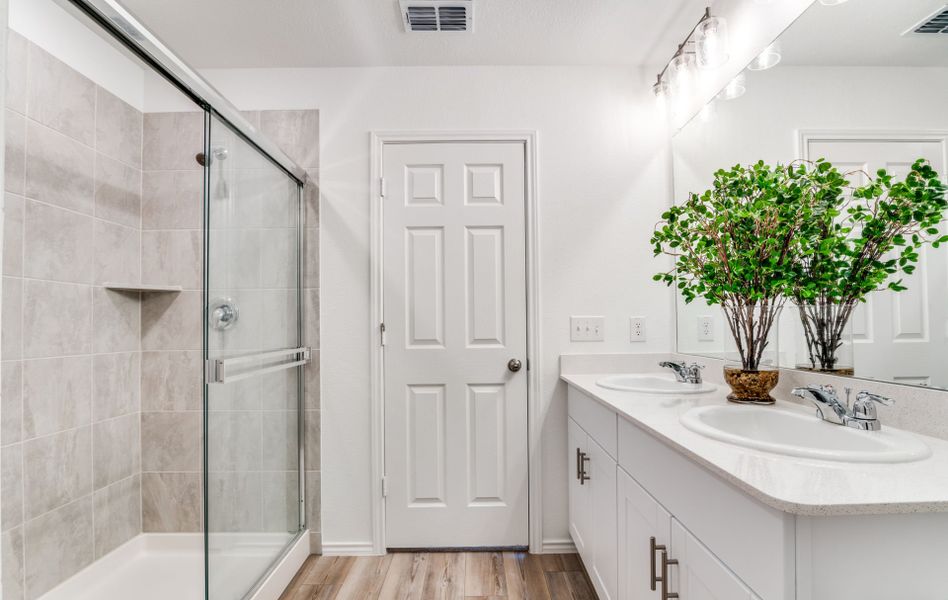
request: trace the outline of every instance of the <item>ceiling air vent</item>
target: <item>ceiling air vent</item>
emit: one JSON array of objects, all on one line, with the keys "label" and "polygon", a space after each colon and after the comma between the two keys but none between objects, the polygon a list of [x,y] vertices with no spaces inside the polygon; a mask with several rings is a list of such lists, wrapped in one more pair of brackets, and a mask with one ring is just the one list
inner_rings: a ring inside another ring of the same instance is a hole
[{"label": "ceiling air vent", "polygon": [[473,2],[469,0],[399,0],[405,30],[409,32],[420,32],[424,31],[437,32],[468,32],[473,30]]},{"label": "ceiling air vent", "polygon": [[946,5],[917,24],[904,33],[908,34],[948,34],[948,5]]}]

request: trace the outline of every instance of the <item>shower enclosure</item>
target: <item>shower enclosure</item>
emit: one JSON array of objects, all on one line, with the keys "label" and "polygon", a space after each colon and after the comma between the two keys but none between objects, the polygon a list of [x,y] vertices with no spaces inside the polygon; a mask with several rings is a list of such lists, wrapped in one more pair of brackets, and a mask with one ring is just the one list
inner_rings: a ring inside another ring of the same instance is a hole
[{"label": "shower enclosure", "polygon": [[301,145],[290,138],[313,123],[313,111],[239,112],[114,0],[10,0],[10,40],[8,45],[2,326],[0,341],[2,369],[2,506],[3,598],[30,600],[109,600],[116,598],[203,600],[275,600],[310,552],[307,506],[306,457],[306,415],[319,417],[303,387],[319,375],[303,369],[314,360],[305,338],[317,317],[303,310],[314,283],[306,279],[307,211],[304,194],[308,173],[295,161]]}]

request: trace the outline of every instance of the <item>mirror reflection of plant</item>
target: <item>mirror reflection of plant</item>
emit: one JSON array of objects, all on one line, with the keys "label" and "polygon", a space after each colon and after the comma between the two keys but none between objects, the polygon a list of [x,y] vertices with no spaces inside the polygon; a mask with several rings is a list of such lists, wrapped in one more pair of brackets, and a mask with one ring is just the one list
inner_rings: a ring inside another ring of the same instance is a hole
[{"label": "mirror reflection of plant", "polygon": [[824,208],[812,190],[811,171],[801,165],[771,166],[761,161],[752,165],[738,165],[715,173],[712,188],[700,194],[690,194],[686,201],[667,210],[657,225],[651,241],[655,255],[666,254],[676,259],[673,269],[655,275],[654,279],[677,287],[688,304],[700,296],[712,305],[720,305],[735,342],[745,371],[758,371],[771,329],[799,272],[800,264],[796,257],[801,231],[821,221],[816,213]]},{"label": "mirror reflection of plant", "polygon": [[[929,244],[936,248],[948,241],[939,228],[948,204],[945,185],[928,162],[921,159],[915,162],[904,180],[898,181],[884,169],[877,171],[875,178],[861,172],[842,174],[823,159],[811,164],[812,179],[818,184],[814,215],[819,220],[805,230],[801,243],[800,262],[801,276],[795,280],[791,293],[799,309],[812,366],[827,370],[835,369],[844,330],[856,307],[870,292],[887,288],[896,292],[905,290],[899,275],[911,275],[919,258],[919,250]],[[853,188],[846,180],[860,174],[869,182]]]}]

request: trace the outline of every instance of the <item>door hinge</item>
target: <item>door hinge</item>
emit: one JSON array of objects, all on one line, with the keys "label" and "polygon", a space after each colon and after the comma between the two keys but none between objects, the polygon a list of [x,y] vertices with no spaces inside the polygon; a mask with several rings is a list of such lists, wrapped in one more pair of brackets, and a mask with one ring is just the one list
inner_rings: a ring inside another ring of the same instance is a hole
[{"label": "door hinge", "polygon": [[381,491],[382,489],[382,497],[387,497],[388,493],[387,477],[383,477],[382,480]]},{"label": "door hinge", "polygon": [[384,347],[385,345],[385,336],[386,328],[384,323],[380,323],[379,329],[380,335],[380,345]]},{"label": "door hinge", "polygon": [[382,199],[386,196],[386,187],[385,178],[380,176],[379,181],[379,194]]}]

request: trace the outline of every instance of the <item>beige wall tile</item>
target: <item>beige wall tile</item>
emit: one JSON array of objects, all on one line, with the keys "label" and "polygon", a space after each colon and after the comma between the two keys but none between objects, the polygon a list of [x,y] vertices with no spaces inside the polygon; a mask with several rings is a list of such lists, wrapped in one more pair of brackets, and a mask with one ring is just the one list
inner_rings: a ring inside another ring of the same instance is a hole
[{"label": "beige wall tile", "polygon": [[201,410],[203,405],[203,389],[202,380],[203,370],[201,351],[160,351],[142,353],[142,370],[141,381],[142,411],[194,411]]},{"label": "beige wall tile", "polygon": [[23,473],[22,469],[23,461],[22,444],[12,444],[0,448],[0,494],[2,501],[0,508],[0,530],[5,531],[20,526],[23,522]]},{"label": "beige wall tile", "polygon": [[96,86],[96,111],[95,144],[96,150],[113,158],[140,169],[142,161],[143,116],[141,112],[99,86]]},{"label": "beige wall tile", "polygon": [[0,581],[4,600],[24,600],[25,596],[24,585],[24,556],[23,529],[22,526],[3,533],[0,537],[0,554],[2,554],[2,581]]},{"label": "beige wall tile", "polygon": [[198,412],[173,412],[151,413],[142,413],[141,428],[142,452],[142,470],[146,472],[174,471],[179,472],[199,472],[202,468],[202,414]]},{"label": "beige wall tile", "polygon": [[6,106],[22,114],[26,114],[26,101],[28,41],[23,36],[16,32],[8,29],[7,34],[6,77]]},{"label": "beige wall tile", "polygon": [[95,86],[90,80],[34,44],[30,44],[28,49],[29,57],[29,71],[27,86],[27,116],[64,134],[90,147],[94,145],[95,113]]},{"label": "beige wall tile", "polygon": [[27,125],[27,148],[25,166],[25,195],[29,198],[67,208],[91,215],[94,211],[94,151],[68,137],[31,121]]},{"label": "beige wall tile", "polygon": [[[87,354],[92,351],[92,287],[83,285],[54,283],[42,281],[25,280],[23,298],[23,329],[30,334],[24,338],[23,354],[25,358],[41,358],[68,355]],[[6,314],[6,304],[3,309]]]},{"label": "beige wall tile", "polygon": [[311,352],[311,362],[303,369],[304,377],[304,405],[306,409],[317,410],[321,408],[320,387],[320,351],[314,348]]},{"label": "beige wall tile", "polygon": [[142,530],[141,491],[141,475],[137,474],[101,490],[96,491],[93,498],[95,555],[97,559],[139,534]]},{"label": "beige wall tile", "polygon": [[[96,422],[137,412],[140,410],[141,354],[137,352],[102,354],[93,356],[93,422]],[[200,380],[200,370],[197,378]]]},{"label": "beige wall tile", "polygon": [[27,598],[35,599],[92,562],[94,558],[93,545],[93,524],[92,495],[87,496],[33,520],[25,525],[25,585]]},{"label": "beige wall tile", "polygon": [[303,308],[304,314],[304,340],[306,345],[312,348],[320,348],[320,340],[319,315],[320,313],[319,290],[314,288],[308,288],[303,291],[304,304]]},{"label": "beige wall tile", "polygon": [[201,473],[142,473],[142,524],[144,532],[196,532],[202,529],[201,509],[203,500],[201,490]]},{"label": "beige wall tile", "polygon": [[140,350],[141,328],[141,302],[137,293],[120,292],[95,287],[93,294],[93,347],[95,353]]},{"label": "beige wall tile", "polygon": [[312,228],[314,229],[319,227],[319,200],[318,171],[315,169],[307,169],[307,173],[309,178],[302,192],[302,197],[305,209],[305,213],[303,226],[306,228]]},{"label": "beige wall tile", "polygon": [[76,283],[93,283],[93,248],[94,230],[92,217],[27,199],[25,206],[24,225],[24,275],[29,278]]},{"label": "beige wall tile", "polygon": [[277,111],[260,111],[260,129],[262,133],[274,142],[285,153],[303,168],[317,168],[319,164],[319,114],[317,110],[281,110]]},{"label": "beige wall tile", "polygon": [[24,198],[7,193],[4,198],[3,214],[4,218],[3,229],[3,244],[2,269],[3,275],[14,276],[21,276],[23,272],[23,237],[24,215]]},{"label": "beige wall tile", "polygon": [[186,289],[197,290],[202,289],[203,261],[203,233],[198,230],[142,231],[142,283],[180,285]]},{"label": "beige wall tile", "polygon": [[208,455],[208,471],[257,471],[261,469],[262,453],[261,427],[262,417],[259,411],[249,411],[233,412],[220,411],[209,413],[207,419]]},{"label": "beige wall tile", "polygon": [[262,531],[286,533],[298,531],[300,518],[299,511],[299,475],[297,471],[271,472],[266,471],[261,474],[262,480]]},{"label": "beige wall tile", "polygon": [[321,497],[320,493],[321,485],[321,472],[317,471],[306,471],[306,526],[313,532],[321,532]]},{"label": "beige wall tile", "polygon": [[22,435],[22,363],[18,361],[5,361],[0,364],[0,445],[5,445],[21,441]]},{"label": "beige wall tile", "polygon": [[92,493],[91,436],[91,426],[80,428],[24,442],[24,487],[25,518],[28,520]]},{"label": "beige wall tile", "polygon": [[299,436],[299,416],[296,411],[285,410],[281,411],[265,411],[261,413],[262,423],[262,444],[261,448],[262,458],[262,471],[290,471],[298,468],[299,458],[297,441]]},{"label": "beige wall tile", "polygon": [[261,531],[263,526],[262,515],[262,478],[260,472],[209,472],[208,477],[208,505],[212,508],[208,509],[208,530],[214,532],[236,532]]},{"label": "beige wall tile", "polygon": [[141,472],[140,439],[140,414],[135,413],[96,423],[93,427],[93,485],[96,490]]},{"label": "beige wall tile", "polygon": [[91,424],[92,402],[92,360],[89,356],[27,360],[23,364],[23,420],[24,440]]},{"label": "beige wall tile", "polygon": [[141,281],[141,231],[137,228],[132,228],[102,220],[96,219],[94,226],[94,282],[100,285],[106,282],[125,282],[136,283]]},{"label": "beige wall tile", "polygon": [[201,170],[200,166],[195,159],[196,154],[203,152],[204,146],[204,115],[200,112],[178,112],[174,113],[148,113],[144,115],[143,154],[143,170]]},{"label": "beige wall tile", "polygon": [[4,187],[6,191],[23,195],[25,187],[26,135],[26,120],[23,116],[8,109],[5,113],[5,128]]},{"label": "beige wall tile", "polygon": [[178,294],[153,294],[145,295],[142,301],[142,349],[147,350],[201,350],[203,345],[202,336],[203,325],[201,292],[190,292],[186,291]]},{"label": "beige wall tile", "polygon": [[306,444],[305,453],[305,462],[307,470],[321,470],[321,459],[320,452],[321,436],[320,431],[321,413],[317,410],[306,410],[304,413],[305,437]]},{"label": "beige wall tile", "polygon": [[95,160],[95,180],[94,185],[95,215],[100,218],[131,227],[140,228],[141,220],[142,172],[138,169],[98,153]]},{"label": "beige wall tile", "polygon": [[15,360],[22,357],[22,322],[23,282],[20,278],[3,277],[2,284],[2,314],[0,314],[0,356],[4,360]]},{"label": "beige wall tile", "polygon": [[142,229],[201,229],[203,225],[203,171],[147,171],[143,173],[142,186]]},{"label": "beige wall tile", "polygon": [[303,250],[304,254],[303,267],[303,288],[319,288],[319,230],[310,228],[304,231],[304,246]]}]

